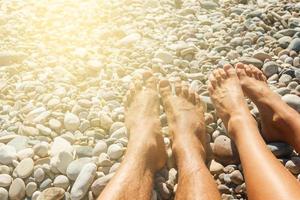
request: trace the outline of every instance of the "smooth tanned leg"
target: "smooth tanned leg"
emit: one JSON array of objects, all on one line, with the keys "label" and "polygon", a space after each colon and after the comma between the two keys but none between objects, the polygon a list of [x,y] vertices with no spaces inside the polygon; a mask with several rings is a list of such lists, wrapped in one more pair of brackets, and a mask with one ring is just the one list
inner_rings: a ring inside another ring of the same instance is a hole
[{"label": "smooth tanned leg", "polygon": [[294,147],[296,151],[300,152],[300,117],[299,113],[290,107],[275,93],[269,88],[266,82],[266,78],[260,70],[253,66],[250,66],[239,63],[236,67],[236,69],[242,88],[244,92],[257,106],[260,112],[262,124],[264,138],[268,141],[283,141],[288,143]]},{"label": "smooth tanned leg", "polygon": [[124,159],[120,167],[112,179],[99,196],[98,200],[150,200],[151,198],[153,187],[153,180],[155,172],[164,166],[166,159],[166,153],[163,139],[160,133],[159,108],[159,98],[157,90],[157,86],[154,78],[150,72],[144,74],[145,84],[145,88],[142,88],[142,84],[138,81],[127,96],[127,106],[125,123],[129,131],[129,141],[127,151]]},{"label": "smooth tanned leg", "polygon": [[219,116],[223,121],[229,133],[236,144],[238,149],[244,173],[247,189],[248,198],[251,200],[267,200],[265,199],[280,200],[286,199],[293,200],[300,199],[300,188],[299,184],[296,180],[282,165],[268,149],[261,136],[254,120],[251,115],[245,102],[242,89],[239,83],[239,80],[235,70],[231,65],[225,65],[223,69],[219,69],[214,71],[210,78],[209,89],[211,97]]},{"label": "smooth tanned leg", "polygon": [[205,139],[206,137],[205,132],[204,113],[202,104],[200,101],[199,96],[189,90],[187,85],[183,85],[178,82],[175,87],[176,95],[171,94],[171,88],[170,83],[166,80],[162,80],[160,83],[160,91],[167,116],[170,131],[173,137],[173,151],[177,164],[179,175],[178,185],[175,200],[186,200],[190,199],[197,200],[216,200],[221,199],[215,182],[205,164],[205,147],[206,143]]}]

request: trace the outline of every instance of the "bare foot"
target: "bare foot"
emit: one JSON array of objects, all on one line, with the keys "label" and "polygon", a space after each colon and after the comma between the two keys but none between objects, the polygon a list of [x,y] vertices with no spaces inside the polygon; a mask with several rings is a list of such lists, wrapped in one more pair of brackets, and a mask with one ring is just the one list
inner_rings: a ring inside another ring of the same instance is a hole
[{"label": "bare foot", "polygon": [[[171,135],[173,138],[173,150],[175,145],[180,148],[187,144],[191,144],[195,142],[199,142],[202,156],[205,161],[205,155],[206,137],[205,130],[204,109],[203,104],[200,100],[199,96],[194,92],[190,90],[187,84],[182,84],[180,81],[176,82],[175,87],[176,94],[173,95],[171,91],[171,86],[168,80],[161,80],[159,85],[160,89],[160,92],[165,111],[167,115],[168,123]],[[194,141],[191,143],[189,142]]]},{"label": "bare foot", "polygon": [[[242,118],[251,116],[249,110],[245,101],[243,92],[239,82],[239,80],[234,68],[230,65],[225,65],[223,69],[218,69],[214,70],[209,79],[209,83],[208,87],[212,101],[220,118],[221,118],[229,133],[231,132],[230,122],[234,122],[237,118],[239,120]],[[255,119],[250,119],[253,120]]]},{"label": "bare foot", "polygon": [[268,86],[266,82],[266,78],[260,70],[254,66],[245,65],[241,63],[236,65],[236,71],[240,80],[241,85],[244,92],[257,106],[260,112],[261,119],[262,125],[262,134],[266,141],[285,141],[285,134],[289,134],[282,128],[287,126],[284,124],[285,118],[282,112],[277,108],[283,107],[287,109],[291,109],[281,100],[280,96],[273,92]]},{"label": "bare foot", "polygon": [[145,156],[148,160],[148,164],[152,166],[155,171],[163,167],[166,161],[166,154],[165,147],[162,136],[160,132],[161,128],[159,117],[159,96],[157,90],[157,80],[153,77],[151,72],[147,72],[143,74],[144,81],[138,79],[129,91],[127,95],[125,104],[126,108],[125,117],[125,122],[126,126],[129,131],[129,142],[128,147],[133,151],[140,151],[140,156]]}]

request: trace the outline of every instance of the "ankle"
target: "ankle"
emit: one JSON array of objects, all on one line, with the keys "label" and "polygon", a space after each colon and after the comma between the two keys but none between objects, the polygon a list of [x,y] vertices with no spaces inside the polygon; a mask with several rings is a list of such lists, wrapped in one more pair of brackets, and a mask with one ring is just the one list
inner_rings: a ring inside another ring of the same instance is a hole
[{"label": "ankle", "polygon": [[252,128],[256,127],[257,129],[257,124],[255,120],[251,115],[250,112],[241,112],[231,116],[230,117],[227,124],[227,129],[230,136],[235,140],[239,137],[240,134],[237,133],[239,133],[245,128]]},{"label": "ankle", "polygon": [[175,139],[172,145],[172,149],[176,160],[188,160],[196,156],[197,157],[201,157],[201,158],[205,163],[206,159],[206,149],[204,145],[199,139],[196,135],[192,135]]}]

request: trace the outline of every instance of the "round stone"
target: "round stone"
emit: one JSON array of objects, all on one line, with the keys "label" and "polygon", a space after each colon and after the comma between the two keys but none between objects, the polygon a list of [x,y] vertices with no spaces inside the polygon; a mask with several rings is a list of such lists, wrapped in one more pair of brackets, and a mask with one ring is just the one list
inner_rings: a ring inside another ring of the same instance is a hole
[{"label": "round stone", "polygon": [[42,158],[47,156],[48,155],[48,151],[49,145],[47,142],[41,142],[39,143],[35,145],[34,145],[33,149],[35,154]]},{"label": "round stone", "polygon": [[34,156],[34,152],[32,148],[28,148],[21,150],[17,153],[17,158],[18,156],[19,160],[22,160],[26,158],[32,158]]},{"label": "round stone", "polygon": [[68,190],[67,189],[69,186],[70,185],[69,180],[66,176],[62,175],[57,176],[54,180],[53,185],[56,187],[63,188],[64,190]]},{"label": "round stone", "polygon": [[123,154],[123,149],[120,145],[116,144],[111,144],[113,145],[110,145],[107,151],[107,155],[108,154],[110,158],[115,159],[119,159]]},{"label": "round stone", "polygon": [[8,200],[8,191],[4,188],[0,187],[0,199],[3,200]]},{"label": "round stone", "polygon": [[16,151],[14,147],[9,145],[2,145],[4,146],[0,146],[0,164],[2,164],[7,165],[12,163],[12,161],[17,159],[17,155]]},{"label": "round stone", "polygon": [[287,161],[285,165],[286,168],[291,172],[296,175],[299,174],[300,174],[300,157],[292,157],[291,160]]},{"label": "round stone", "polygon": [[29,182],[26,186],[25,190],[26,194],[26,196],[31,197],[33,194],[37,189],[37,184],[34,182]]},{"label": "round stone", "polygon": [[224,135],[221,135],[217,137],[214,142],[213,152],[216,157],[217,161],[221,162],[223,164],[232,164],[237,163],[238,159],[239,160],[237,151],[235,146],[229,137],[228,137]]},{"label": "round stone", "polygon": [[32,196],[32,200],[37,200],[41,193],[40,191],[35,191]]},{"label": "round stone", "polygon": [[268,77],[270,77],[278,72],[279,66],[276,62],[272,61],[268,61],[270,62],[267,62],[263,65],[262,70],[264,74]]},{"label": "round stone", "polygon": [[96,175],[96,171],[97,167],[96,165],[92,163],[89,163],[85,165],[80,172],[76,180],[73,185],[72,189],[71,190],[71,199],[74,200],[81,200],[86,194]]},{"label": "round stone", "polygon": [[22,160],[19,164],[15,169],[14,173],[16,173],[16,175],[20,178],[25,178],[29,177],[32,173],[33,172],[34,164],[33,160],[30,158],[25,158],[27,159]]},{"label": "round stone", "polygon": [[98,156],[102,153],[106,153],[107,151],[107,146],[106,142],[105,142],[101,140],[99,141],[98,141],[94,148],[92,153],[94,157],[95,156]]},{"label": "round stone", "polygon": [[50,119],[49,121],[49,125],[51,129],[56,130],[60,130],[62,126],[61,122],[59,120],[55,119]]},{"label": "round stone", "polygon": [[71,162],[67,168],[66,173],[69,179],[73,181],[75,181],[81,170],[85,165],[91,162],[91,158],[84,157],[86,158],[80,158]]},{"label": "round stone", "polygon": [[77,115],[76,115],[72,113],[66,113],[64,119],[64,125],[66,129],[70,131],[74,131],[78,129],[80,125],[80,121]]},{"label": "round stone", "polygon": [[66,174],[66,171],[68,166],[73,160],[73,155],[68,152],[63,151],[59,153],[56,161],[55,166],[62,174]]},{"label": "round stone", "polygon": [[290,106],[299,112],[300,112],[300,97],[296,95],[292,94],[287,94],[283,96],[282,99],[284,101]]},{"label": "round stone", "polygon": [[9,198],[12,199],[20,199],[20,200],[24,198],[25,196],[25,184],[23,180],[19,178],[15,178],[17,179],[14,179],[9,189]]},{"label": "round stone", "polygon": [[11,185],[12,181],[12,177],[10,175],[6,174],[0,174],[0,187],[7,187]]},{"label": "round stone", "polygon": [[40,182],[42,182],[43,181],[45,177],[45,173],[43,169],[42,168],[38,168],[34,170],[34,175],[35,181]]},{"label": "round stone", "polygon": [[38,200],[59,200],[63,199],[65,191],[64,190],[64,189],[56,187],[51,187],[46,189],[41,193],[37,199]]}]

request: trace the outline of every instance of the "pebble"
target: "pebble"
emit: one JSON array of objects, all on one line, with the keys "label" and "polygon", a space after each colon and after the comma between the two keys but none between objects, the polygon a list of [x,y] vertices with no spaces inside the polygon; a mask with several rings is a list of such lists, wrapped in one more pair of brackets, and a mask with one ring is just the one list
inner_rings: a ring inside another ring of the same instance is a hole
[{"label": "pebble", "polygon": [[223,165],[219,163],[214,160],[212,160],[209,165],[209,169],[212,174],[219,174],[223,172],[224,165],[223,167]]},{"label": "pebble", "polygon": [[15,169],[14,173],[18,176],[16,177],[22,178],[26,178],[30,176],[33,172],[34,167],[34,163],[32,159],[31,158],[27,158],[23,160],[22,160]]},{"label": "pebble", "polygon": [[37,200],[39,197],[41,193],[40,191],[35,191],[32,196],[32,200]]},{"label": "pebble", "polygon": [[285,143],[271,143],[267,144],[268,147],[275,156],[279,158],[290,156],[293,152],[293,148],[289,145]]},{"label": "pebble", "polygon": [[10,185],[12,182],[12,177],[10,175],[6,174],[0,174],[0,187],[6,187],[10,186]]},{"label": "pebble", "polygon": [[7,145],[2,145],[4,146],[0,146],[0,163],[6,165],[11,164],[13,160],[16,160],[17,158],[17,154],[15,148],[11,146]]},{"label": "pebble", "polygon": [[107,151],[107,155],[108,154],[110,158],[115,159],[119,159],[123,154],[123,149],[120,145],[116,144],[113,144],[109,146]]},{"label": "pebble", "polygon": [[34,156],[34,152],[32,148],[25,148],[27,149],[20,150],[17,154],[18,159],[21,160],[28,158],[32,158]]},{"label": "pebble", "polygon": [[9,167],[5,165],[0,165],[0,174],[10,174],[11,172],[11,171],[10,167]]},{"label": "pebble", "polygon": [[299,112],[300,112],[300,97],[296,95],[292,94],[287,94],[283,96],[282,99],[284,101],[290,106]]},{"label": "pebble", "polygon": [[168,52],[163,50],[159,50],[155,53],[154,58],[160,59],[163,63],[168,64],[174,63],[173,62],[174,58],[173,58],[172,54],[171,54]]},{"label": "pebble", "polygon": [[47,142],[41,142],[33,146],[34,153],[37,155],[42,158],[47,156],[48,155],[48,151],[49,145]]},{"label": "pebble", "polygon": [[73,186],[71,190],[71,199],[74,200],[79,200],[83,198],[87,192],[95,177],[96,173],[96,169],[97,169],[96,165],[92,163],[88,163],[83,167],[75,181]]},{"label": "pebble", "polygon": [[64,195],[65,191],[61,188],[53,187],[45,189],[42,193],[41,193],[37,199],[38,200],[60,200],[64,198]]},{"label": "pebble", "polygon": [[273,61],[269,61],[271,62],[267,62],[263,65],[262,70],[264,74],[268,77],[270,77],[278,72],[279,65]]},{"label": "pebble", "polygon": [[111,179],[113,177],[114,173],[111,173],[107,175],[99,178],[94,181],[91,187],[91,189],[93,193],[95,196],[99,196],[101,192],[105,187]]},{"label": "pebble", "polygon": [[9,198],[13,200],[20,200],[24,198],[25,196],[25,184],[23,180],[19,178],[17,178],[13,180],[12,183],[9,188]]},{"label": "pebble", "polygon": [[59,153],[63,151],[66,152],[72,153],[73,152],[73,148],[71,144],[68,141],[61,137],[56,137],[54,140],[54,141],[51,146],[50,153],[51,151],[51,156],[53,157],[59,154]]},{"label": "pebble", "polygon": [[213,152],[217,159],[217,161],[220,161],[220,163],[229,164],[233,163],[237,163],[238,159],[238,154],[236,148],[230,138],[224,135],[221,135],[217,137],[214,142]]},{"label": "pebble", "polygon": [[70,113],[66,113],[64,119],[64,126],[67,130],[72,131],[74,131],[78,129],[80,125],[80,121],[78,117],[79,116],[74,115],[76,114]]},{"label": "pebble", "polygon": [[296,175],[299,174],[300,174],[300,157],[292,157],[291,160],[290,160],[285,163],[285,167],[292,173]]},{"label": "pebble", "polygon": [[300,50],[300,38],[294,38],[290,43],[288,47],[289,50],[295,50],[293,51],[299,52]]},{"label": "pebble", "polygon": [[36,183],[34,182],[29,182],[26,186],[25,190],[26,196],[31,197],[32,197],[33,193],[37,190],[38,187]]},{"label": "pebble", "polygon": [[55,158],[56,158],[53,164],[51,161],[51,165],[52,163],[62,174],[66,174],[66,172],[67,168],[72,161],[73,161],[73,157],[72,154],[66,151],[63,151],[59,153],[57,157],[52,157]]},{"label": "pebble", "polygon": [[234,170],[230,175],[230,177],[231,181],[237,185],[241,184],[245,181],[244,180],[242,173],[238,170]]},{"label": "pebble", "polygon": [[0,199],[3,200],[8,200],[8,191],[4,188],[0,187]]},{"label": "pebble", "polygon": [[28,138],[24,136],[18,136],[16,137],[9,142],[8,141],[7,145],[12,146],[13,146],[16,151],[16,152],[20,152],[19,151],[27,148],[28,146]]},{"label": "pebble", "polygon": [[38,168],[34,170],[34,175],[33,175],[35,179],[35,181],[39,182],[38,183],[43,181],[45,177],[45,173],[43,169],[42,168]]},{"label": "pebble", "polygon": [[68,188],[70,184],[69,180],[66,176],[62,175],[57,176],[54,180],[53,183],[53,184],[55,187],[59,187],[65,189],[63,190],[67,190],[67,188]]},{"label": "pebble", "polygon": [[95,156],[99,156],[101,153],[105,153],[107,152],[107,148],[108,148],[106,143],[104,141],[100,140],[101,141],[98,141],[94,148],[92,153],[94,157]]},{"label": "pebble", "polygon": [[40,190],[43,191],[48,188],[51,187],[52,181],[50,178],[48,178],[44,180],[40,185]]},{"label": "pebble", "polygon": [[91,158],[80,158],[78,159],[73,161],[69,164],[67,168],[66,173],[69,179],[75,181],[83,167],[87,164],[91,162]]}]

